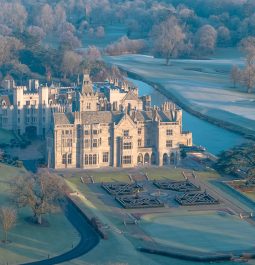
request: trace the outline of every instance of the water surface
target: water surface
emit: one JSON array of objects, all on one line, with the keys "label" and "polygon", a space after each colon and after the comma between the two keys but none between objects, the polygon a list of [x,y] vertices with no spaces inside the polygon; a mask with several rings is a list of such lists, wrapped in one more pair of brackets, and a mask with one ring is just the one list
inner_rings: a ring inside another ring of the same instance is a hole
[{"label": "water surface", "polygon": [[[237,145],[244,143],[247,140],[242,136],[240,135],[214,125],[206,121],[202,120],[197,117],[190,114],[183,110],[183,130],[187,131],[191,131],[193,134],[193,143],[197,145],[201,145],[205,147],[210,152],[216,155],[220,153],[221,151],[229,149]],[[160,105],[164,102],[168,100],[165,96],[161,94],[157,91],[151,86],[141,81],[129,78],[135,85],[139,87],[139,96],[146,95],[151,95],[152,101],[152,105]]]}]

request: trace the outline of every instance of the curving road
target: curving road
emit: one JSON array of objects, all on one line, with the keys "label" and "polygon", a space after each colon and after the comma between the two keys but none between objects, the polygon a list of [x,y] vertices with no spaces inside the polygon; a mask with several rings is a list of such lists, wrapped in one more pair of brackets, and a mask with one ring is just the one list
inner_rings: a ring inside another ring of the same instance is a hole
[{"label": "curving road", "polygon": [[[69,200],[66,206],[65,213],[68,219],[78,232],[81,238],[81,239],[78,245],[69,251],[58,256],[44,260],[26,263],[20,265],[49,265],[58,264],[64,262],[69,261],[75,258],[77,258],[87,253],[95,247],[99,243],[100,239],[97,233],[90,224],[86,218],[72,202]],[[54,242],[51,243],[54,244]]]}]

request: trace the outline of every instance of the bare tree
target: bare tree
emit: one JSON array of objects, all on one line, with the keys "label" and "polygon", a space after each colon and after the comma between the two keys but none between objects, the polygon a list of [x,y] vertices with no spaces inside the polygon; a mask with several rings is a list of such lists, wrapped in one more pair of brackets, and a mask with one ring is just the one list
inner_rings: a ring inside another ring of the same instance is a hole
[{"label": "bare tree", "polygon": [[54,14],[52,8],[49,4],[45,4],[42,8],[40,13],[39,11],[40,16],[39,14],[37,21],[38,19],[38,25],[46,32],[48,32],[52,30],[54,25]]},{"label": "bare tree", "polygon": [[177,56],[179,51],[179,48],[183,42],[185,38],[185,35],[182,29],[177,20],[174,16],[172,16],[165,21],[164,21],[160,24],[154,27],[151,33],[152,40],[154,44],[154,49],[156,53],[158,53],[166,59],[166,63],[168,66],[170,59],[171,58]]},{"label": "bare tree", "polygon": [[217,37],[217,33],[213,26],[209,25],[204,25],[197,31],[196,36],[196,47],[199,53],[205,53],[205,54],[213,52],[215,48]]},{"label": "bare tree", "polygon": [[111,78],[112,79],[124,80],[124,75],[117,66],[112,66],[109,72],[109,75]]},{"label": "bare tree", "polygon": [[3,234],[4,232],[4,237],[3,242],[8,242],[8,233],[11,228],[15,225],[16,219],[17,217],[16,210],[10,207],[1,207],[0,210],[0,221],[2,226]]},{"label": "bare tree", "polygon": [[95,46],[89,46],[85,54],[85,56],[89,63],[97,61],[101,59],[101,53],[99,49]]},{"label": "bare tree", "polygon": [[59,25],[65,23],[66,21],[66,14],[65,10],[61,4],[57,4],[55,8],[55,15],[54,17],[55,29],[57,29]]},{"label": "bare tree", "polygon": [[63,48],[64,47],[66,49],[75,49],[81,46],[81,43],[79,39],[75,36],[73,32],[68,30],[69,31],[63,32],[62,33],[60,37],[60,41]]},{"label": "bare tree", "polygon": [[253,37],[249,37],[241,41],[241,48],[246,54],[246,65],[243,71],[242,72],[242,83],[246,86],[248,94],[249,93],[251,93],[255,85],[255,38]]},{"label": "bare tree", "polygon": [[11,3],[11,1],[5,1],[0,3],[1,4],[0,13],[0,24],[3,24],[9,27],[14,31],[18,31],[22,32],[24,30],[25,24],[27,20],[27,13],[25,8],[22,4],[17,2],[16,0],[16,3]]},{"label": "bare tree", "polygon": [[110,55],[117,55],[129,53],[135,53],[140,52],[143,48],[144,50],[145,45],[144,41],[139,39],[135,40],[131,40],[126,36],[121,37],[118,41],[111,44],[106,47],[106,52]]},{"label": "bare tree", "polygon": [[249,60],[251,63],[254,59],[255,61],[255,37],[250,37],[246,38],[241,41],[240,46],[241,50],[245,52],[247,57],[248,58],[249,56],[249,59],[246,60]]},{"label": "bare tree", "polygon": [[232,68],[231,73],[231,79],[233,82],[233,84],[234,88],[235,88],[237,84],[241,81],[241,71],[235,64]]},{"label": "bare tree", "polygon": [[66,51],[64,54],[62,62],[61,69],[64,75],[64,79],[66,79],[67,75],[69,75],[71,76],[75,74],[78,74],[79,70],[79,67],[82,61],[82,57],[77,53],[73,51]]},{"label": "bare tree", "polygon": [[97,38],[104,38],[105,36],[105,31],[103,26],[99,26],[98,28],[97,26],[96,32],[97,33],[95,33]]},{"label": "bare tree", "polygon": [[220,26],[217,30],[218,42],[218,44],[224,47],[226,47],[230,44],[231,36],[230,32],[228,28],[224,26]]},{"label": "bare tree", "polygon": [[5,37],[0,35],[0,65],[4,64],[5,63],[10,62],[10,60],[14,59],[17,52],[19,50],[23,47],[22,43],[17,39],[13,37]]},{"label": "bare tree", "polygon": [[241,80],[243,84],[244,84],[247,89],[247,93],[251,93],[254,88],[255,84],[255,65],[248,62],[245,68],[242,72],[242,78]]},{"label": "bare tree", "polygon": [[42,216],[48,213],[54,212],[59,209],[59,201],[63,198],[64,194],[65,188],[63,181],[58,177],[45,172],[39,174],[22,177],[16,179],[15,183],[13,183],[13,189],[14,199],[18,207],[30,207],[33,213],[34,221],[38,224],[42,224]]},{"label": "bare tree", "polygon": [[45,33],[42,28],[41,28],[37,26],[29,26],[27,29],[28,32],[30,36],[37,40],[39,42],[44,38],[46,34]]},{"label": "bare tree", "polygon": [[89,37],[93,37],[94,33],[94,30],[91,26],[88,30],[88,33]]}]

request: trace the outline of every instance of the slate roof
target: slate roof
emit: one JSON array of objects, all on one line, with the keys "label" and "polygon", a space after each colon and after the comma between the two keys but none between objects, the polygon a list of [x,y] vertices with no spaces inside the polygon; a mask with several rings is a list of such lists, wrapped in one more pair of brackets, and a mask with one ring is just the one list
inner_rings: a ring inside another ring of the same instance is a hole
[{"label": "slate roof", "polygon": [[87,112],[82,112],[81,114],[82,124],[86,124],[101,123],[110,123],[114,122],[117,123],[121,120],[124,115],[125,114],[120,112],[102,111],[91,111]]},{"label": "slate roof", "polygon": [[1,95],[0,98],[0,104],[2,104],[3,99],[5,101],[7,106],[9,106],[13,105],[13,96],[11,95]]},{"label": "slate roof", "polygon": [[158,111],[152,110],[148,110],[150,111],[136,111],[136,113],[133,113],[131,116],[134,121],[136,120],[140,122],[150,121],[154,119],[155,115],[157,115],[157,118],[162,122],[175,122],[176,120],[175,113],[172,111],[168,111],[156,110]]},{"label": "slate roof", "polygon": [[122,100],[124,102],[126,100],[138,100],[138,96],[134,94],[135,93],[131,90],[129,90],[127,94],[126,94]]},{"label": "slate roof", "polygon": [[[125,114],[120,112],[102,111],[87,111],[81,113],[81,118],[82,124],[86,124],[105,123],[111,123],[115,122],[118,123],[122,118]],[[54,124],[57,125],[73,124],[74,122],[74,113],[54,113]]]},{"label": "slate roof", "polygon": [[54,124],[57,125],[62,125],[73,124],[74,122],[74,117],[73,113],[55,113],[53,114]]},{"label": "slate roof", "polygon": [[[117,125],[125,115],[125,112],[105,111],[86,111],[81,113],[81,120],[82,124],[86,124],[107,123],[111,123],[115,122]],[[175,122],[176,120],[175,116],[173,111],[152,110],[148,111],[138,111],[134,112],[130,115],[132,120],[135,122],[137,121],[142,122],[150,121],[154,120],[155,116],[162,122]],[[74,124],[74,113],[54,113],[54,125]]]}]

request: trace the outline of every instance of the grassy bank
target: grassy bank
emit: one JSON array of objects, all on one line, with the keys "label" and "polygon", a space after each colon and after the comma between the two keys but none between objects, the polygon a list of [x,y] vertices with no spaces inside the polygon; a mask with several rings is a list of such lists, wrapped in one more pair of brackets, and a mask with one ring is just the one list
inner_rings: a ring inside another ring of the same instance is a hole
[{"label": "grassy bank", "polygon": [[163,59],[154,58],[150,56],[140,55],[125,55],[121,56],[105,57],[105,61],[118,66],[129,73],[130,77],[143,81],[151,85],[158,91],[176,103],[186,111],[200,118],[218,126],[245,136],[251,138],[255,139],[255,116],[253,111],[255,99],[255,94],[247,94],[243,88],[234,88],[229,77],[231,68],[233,64],[243,65],[243,58],[233,50],[230,51],[225,59],[223,51],[218,53],[212,58],[205,60],[172,60],[169,66],[164,65]]},{"label": "grassy bank", "polygon": [[[61,254],[71,249],[72,245],[78,243],[79,238],[75,230],[66,218],[63,212],[60,212],[55,214],[47,215],[46,217],[49,223],[49,227],[40,227],[31,224],[26,221],[26,218],[32,215],[30,209],[18,209],[18,217],[16,225],[9,233],[10,244],[4,244],[0,241],[0,265],[4,264],[15,265],[31,261],[35,261],[47,258],[49,254],[50,257]],[[2,206],[9,205],[11,196],[10,183],[14,181],[16,177],[27,174],[26,169],[11,167],[0,163],[0,205]],[[2,237],[2,231],[0,227],[0,237]]]}]

